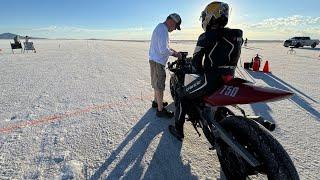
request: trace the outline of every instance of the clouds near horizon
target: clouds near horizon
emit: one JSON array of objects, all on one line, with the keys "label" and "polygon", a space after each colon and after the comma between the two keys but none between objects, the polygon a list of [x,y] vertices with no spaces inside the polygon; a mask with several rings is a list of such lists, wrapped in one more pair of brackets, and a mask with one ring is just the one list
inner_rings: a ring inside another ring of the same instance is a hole
[{"label": "clouds near horizon", "polygon": [[[244,36],[250,39],[273,40],[282,40],[292,36],[310,36],[313,38],[320,38],[320,16],[316,17],[297,15],[291,15],[293,16],[281,17],[276,17],[264,19],[256,23],[241,23],[233,22],[227,26],[231,28],[238,28],[244,30]],[[146,40],[150,39],[152,33],[153,27],[143,27],[141,26],[125,28],[93,28],[69,26],[63,26],[51,25],[46,27],[42,27],[8,28],[0,28],[1,31],[16,33],[22,35],[29,35],[37,37],[54,38],[64,38],[87,39],[91,38],[104,39],[118,39],[141,40]],[[193,24],[198,24],[191,27],[183,27],[181,31],[174,31],[171,35],[171,39],[184,40],[196,40],[201,33],[203,33],[200,22],[196,22]]]}]

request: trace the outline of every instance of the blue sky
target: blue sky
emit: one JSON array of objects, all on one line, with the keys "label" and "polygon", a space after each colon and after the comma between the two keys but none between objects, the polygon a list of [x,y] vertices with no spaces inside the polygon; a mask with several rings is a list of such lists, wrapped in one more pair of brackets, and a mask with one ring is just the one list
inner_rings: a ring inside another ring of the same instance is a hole
[{"label": "blue sky", "polygon": [[[80,0],[26,0],[0,0],[0,33],[7,32],[17,33],[17,34],[51,38],[93,38],[116,39],[150,39],[151,34],[153,29],[159,22],[163,22],[167,15],[173,12],[179,13],[182,18],[182,31],[171,33],[171,39],[196,39],[202,31],[199,19],[200,14],[206,5],[213,1],[201,0],[163,0],[159,1],[145,0]],[[244,35],[250,39],[285,39],[291,36],[298,35],[310,36],[316,38],[320,38],[320,0],[307,0],[303,1],[293,0],[259,0],[227,0],[231,8],[231,16],[228,26],[231,28],[240,28],[244,30]]]}]

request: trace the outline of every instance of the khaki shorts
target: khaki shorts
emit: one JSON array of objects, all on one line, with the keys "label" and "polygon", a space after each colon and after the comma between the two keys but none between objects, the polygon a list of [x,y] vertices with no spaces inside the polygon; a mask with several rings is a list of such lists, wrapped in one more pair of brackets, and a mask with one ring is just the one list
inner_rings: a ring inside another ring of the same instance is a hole
[{"label": "khaki shorts", "polygon": [[166,77],[165,66],[159,63],[155,62],[151,60],[149,60],[150,65],[151,79],[151,83],[153,89],[163,91],[165,90],[165,83]]}]

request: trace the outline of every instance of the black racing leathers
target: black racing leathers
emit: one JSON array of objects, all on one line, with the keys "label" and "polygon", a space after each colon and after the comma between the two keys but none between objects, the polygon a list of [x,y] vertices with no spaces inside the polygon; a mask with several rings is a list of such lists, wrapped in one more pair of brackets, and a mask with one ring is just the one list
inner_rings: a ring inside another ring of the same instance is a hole
[{"label": "black racing leathers", "polygon": [[206,32],[200,35],[193,55],[192,64],[194,73],[201,75],[197,79],[191,82],[191,83],[184,87],[183,96],[175,99],[179,102],[176,102],[175,125],[177,130],[181,130],[183,133],[183,126],[185,119],[185,107],[189,102],[194,100],[205,95],[213,92],[219,88],[223,83],[223,76],[230,75],[234,75],[236,65],[237,65],[240,56],[242,43],[243,43],[242,35],[242,31],[239,29],[234,29],[225,28],[221,29],[213,29]]}]

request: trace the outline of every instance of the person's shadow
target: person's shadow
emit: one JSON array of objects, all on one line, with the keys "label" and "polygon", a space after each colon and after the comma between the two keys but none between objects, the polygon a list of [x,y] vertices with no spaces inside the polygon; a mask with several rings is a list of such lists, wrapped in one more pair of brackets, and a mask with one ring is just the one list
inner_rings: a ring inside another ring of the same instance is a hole
[{"label": "person's shadow", "polygon": [[[262,80],[268,85],[272,87],[278,88],[283,90],[292,91],[296,94],[289,99],[292,101],[297,105],[303,109],[308,112],[317,119],[320,120],[320,114],[316,109],[312,107],[310,103],[303,98],[305,98],[315,103],[319,102],[315,100],[309,96],[297,89],[291,85],[285,82],[271,73],[267,74],[260,72],[256,72],[248,71],[249,74],[256,79],[260,79]],[[253,110],[256,112],[262,112],[261,114],[268,116],[266,117],[271,119],[269,120],[273,120],[269,112],[270,111],[271,111],[270,107],[265,103],[259,103],[251,105]]]},{"label": "person's shadow", "polygon": [[[168,125],[173,123],[173,120],[158,118],[155,115],[155,109],[149,109],[146,113],[131,130],[124,140],[122,142],[111,154],[105,161],[94,173],[89,179],[121,179],[119,178],[126,179],[197,179],[195,175],[192,174],[190,165],[184,165],[180,156],[180,154],[182,143],[175,139],[168,131]],[[149,156],[152,151],[148,151],[150,144],[157,138],[161,138],[149,164],[144,160],[145,156]],[[132,145],[125,153],[121,159],[113,169],[108,173],[105,172],[124,150],[133,140]],[[144,167],[148,167],[145,171]]]}]

